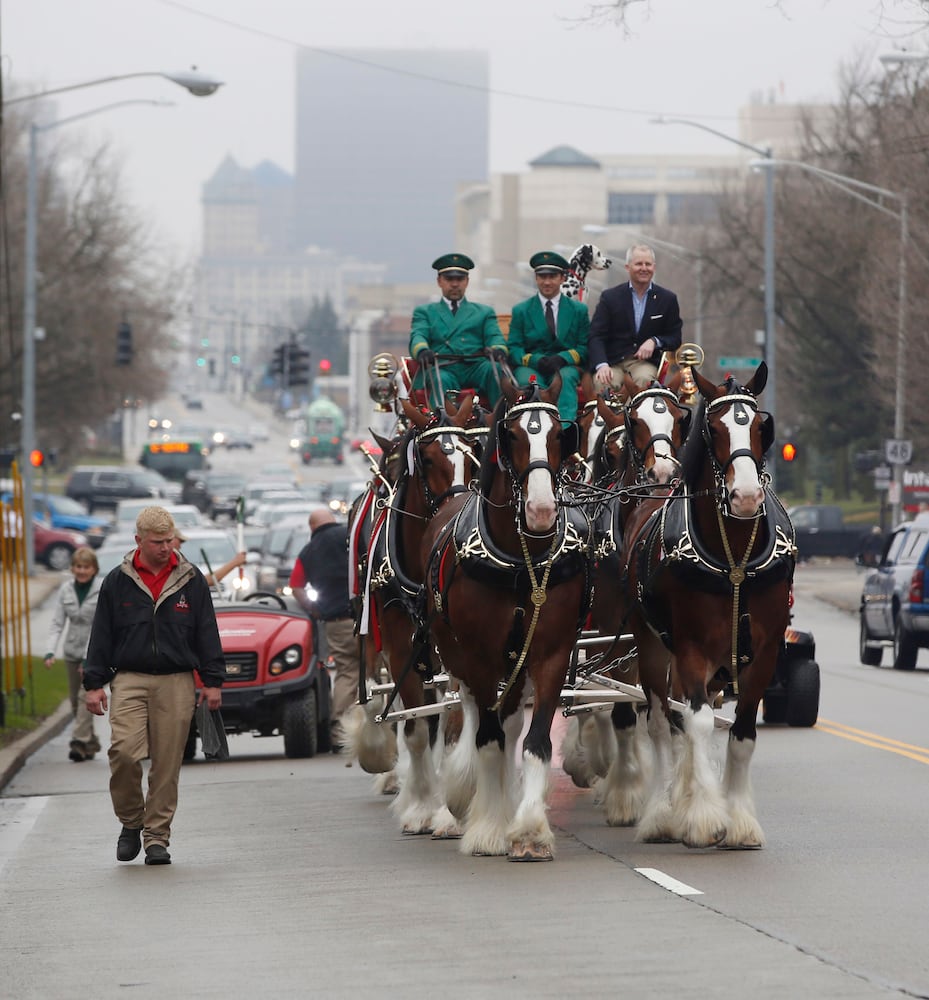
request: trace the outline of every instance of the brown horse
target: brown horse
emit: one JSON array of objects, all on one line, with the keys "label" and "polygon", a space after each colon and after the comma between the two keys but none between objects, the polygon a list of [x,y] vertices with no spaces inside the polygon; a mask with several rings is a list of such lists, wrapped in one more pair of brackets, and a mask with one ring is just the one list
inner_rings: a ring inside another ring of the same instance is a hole
[{"label": "brown horse", "polygon": [[[629,598],[635,605],[630,621],[637,645],[641,684],[650,702],[649,727],[656,759],[653,787],[639,827],[639,839],[647,841],[682,841],[689,847],[759,848],[765,840],[755,813],[749,770],[756,739],[756,711],[773,672],[789,618],[788,601],[796,554],[791,524],[768,482],[763,462],[774,435],[772,418],[758,409],[756,398],[764,388],[768,369],[763,363],[744,387],[731,378],[718,387],[693,371],[703,399],[681,454],[681,483],[667,500],[644,503],[627,520],[624,556]],[[735,720],[730,730],[724,777],[720,785],[711,757],[714,696],[731,684],[737,695]],[[669,710],[669,693],[685,705],[679,715]]]},{"label": "brown horse", "polygon": [[[451,500],[431,521],[423,541],[427,607],[432,633],[446,669],[458,680],[464,717],[461,737],[444,764],[449,808],[465,821],[461,852],[478,855],[508,855],[513,860],[551,860],[555,840],[546,816],[545,800],[552,752],[550,730],[578,630],[586,614],[589,597],[590,528],[585,515],[558,504],[558,479],[562,462],[575,451],[574,424],[564,430],[556,404],[561,379],[556,375],[547,391],[504,384],[482,465],[478,494]],[[523,746],[521,787],[517,783],[513,748],[523,726],[525,705],[532,700],[532,717]]]},{"label": "brown horse", "polygon": [[[468,428],[472,415],[472,397],[466,397],[460,408],[450,413],[424,413],[406,400],[401,401],[410,427],[400,446],[402,464],[393,493],[373,534],[367,584],[370,614],[362,629],[383,652],[404,709],[417,708],[436,701],[436,689],[424,687],[424,679],[435,673],[422,624],[422,574],[419,559],[420,544],[430,519],[452,498],[467,490],[467,484],[475,472],[474,437]],[[457,824],[444,806],[431,749],[436,746],[439,718],[435,716],[404,720],[403,733],[409,756],[409,767],[392,806],[406,834],[432,833],[438,836],[457,835]],[[394,761],[386,757],[377,763],[366,761],[369,769],[393,767]],[[367,736],[363,728],[353,741],[362,746]],[[365,728],[375,724],[369,714],[364,720]]]},{"label": "brown horse", "polygon": [[[680,469],[677,457],[690,427],[691,412],[679,404],[678,397],[681,376],[677,373],[666,388],[656,383],[641,389],[627,375],[624,384],[625,403],[621,410],[601,399],[597,406],[605,427],[600,450],[603,456],[596,467],[604,469],[600,483],[610,489],[610,498],[596,519],[596,552],[594,598],[591,616],[592,628],[607,637],[627,632],[627,601],[620,561],[625,523],[632,511],[655,496],[666,494]],[[644,804],[646,769],[636,741],[637,713],[630,702],[616,702],[611,713],[612,739],[604,751],[597,748],[592,738],[609,735],[602,725],[591,731],[586,756],[600,762],[602,781],[598,788],[609,825],[628,826],[637,823]],[[636,661],[627,642],[618,644],[608,653],[620,661],[609,673],[616,680],[635,685],[638,679]]]}]

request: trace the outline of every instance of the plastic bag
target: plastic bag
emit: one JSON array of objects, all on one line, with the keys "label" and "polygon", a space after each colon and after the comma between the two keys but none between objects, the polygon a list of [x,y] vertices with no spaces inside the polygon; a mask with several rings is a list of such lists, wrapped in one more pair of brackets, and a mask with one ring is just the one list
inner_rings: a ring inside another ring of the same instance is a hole
[{"label": "plastic bag", "polygon": [[227,760],[230,755],[223,721],[220,710],[210,710],[205,700],[196,707],[196,724],[201,740],[202,748],[205,758],[212,760]]}]

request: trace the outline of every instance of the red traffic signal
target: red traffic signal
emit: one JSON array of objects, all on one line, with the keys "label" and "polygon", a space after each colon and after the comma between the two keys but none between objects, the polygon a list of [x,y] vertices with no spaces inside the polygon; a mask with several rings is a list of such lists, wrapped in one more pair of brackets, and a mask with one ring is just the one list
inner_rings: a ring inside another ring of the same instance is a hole
[{"label": "red traffic signal", "polygon": [[791,442],[785,442],[781,449],[781,457],[786,462],[792,462],[796,459],[797,451],[796,446]]},{"label": "red traffic signal", "polygon": [[30,453],[29,458],[31,466],[38,468],[43,466],[45,462],[45,455],[43,451],[39,449],[33,449]]},{"label": "red traffic signal", "polygon": [[319,361],[319,371],[324,374],[329,372],[331,369],[331,360],[324,358]]}]

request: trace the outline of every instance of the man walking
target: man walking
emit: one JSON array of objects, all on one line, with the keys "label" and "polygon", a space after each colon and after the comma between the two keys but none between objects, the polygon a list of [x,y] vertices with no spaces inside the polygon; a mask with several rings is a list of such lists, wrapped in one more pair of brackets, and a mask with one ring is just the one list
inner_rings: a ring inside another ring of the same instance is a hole
[{"label": "man walking", "polygon": [[[176,810],[180,769],[195,705],[194,669],[200,674],[203,686],[200,697],[212,711],[220,707],[225,665],[210,591],[201,572],[174,549],[175,523],[164,507],[146,507],[136,517],[136,548],[103,580],[93,621],[83,678],[88,711],[102,716],[109,706],[105,685],[110,684],[110,792],[115,814],[123,826],[117,845],[117,861],[133,861],[144,845],[146,865],[168,865],[171,823]],[[144,759],[150,758],[147,795],[142,789]]]},{"label": "man walking", "polygon": [[309,516],[310,540],[298,554],[289,582],[295,598],[308,615],[323,623],[327,644],[335,665],[332,711],[331,738],[333,752],[338,752],[344,744],[345,735],[341,720],[344,713],[357,701],[360,669],[360,641],[354,630],[354,617],[349,596],[348,577],[348,544],[346,526],[338,523],[329,508],[317,508]]}]

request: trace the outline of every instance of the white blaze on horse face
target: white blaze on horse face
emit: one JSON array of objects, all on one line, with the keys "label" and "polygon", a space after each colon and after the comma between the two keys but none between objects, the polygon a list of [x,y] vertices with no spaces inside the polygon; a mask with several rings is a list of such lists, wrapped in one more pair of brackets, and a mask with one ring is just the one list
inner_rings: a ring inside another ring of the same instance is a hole
[{"label": "white blaze on horse face", "polygon": [[650,439],[653,443],[651,451],[654,459],[651,467],[646,470],[647,477],[650,481],[660,484],[667,484],[676,473],[679,466],[673,455],[673,444],[674,416],[665,398],[659,396],[645,399],[637,409],[637,417],[648,429]]},{"label": "white blaze on horse face", "polygon": [[[552,474],[547,467],[533,469],[528,475],[524,488],[526,523],[529,530],[535,532],[547,532],[553,527],[556,513]],[[526,435],[529,447],[529,463],[540,462],[548,464],[548,451],[547,446],[548,434],[553,422],[552,416],[546,412],[534,409],[530,409],[520,415],[518,424]]]},{"label": "white blaze on horse face", "polygon": [[592,482],[596,455],[605,431],[605,421],[598,413],[594,417],[588,432],[586,453],[584,457],[584,482]]},{"label": "white blaze on horse face", "polygon": [[723,415],[722,422],[729,432],[730,454],[740,451],[749,452],[734,459],[727,474],[727,486],[729,493],[729,507],[733,515],[740,517],[753,517],[757,512],[764,499],[764,493],[759,477],[757,465],[751,456],[751,429],[755,412],[740,402],[735,402]]}]

